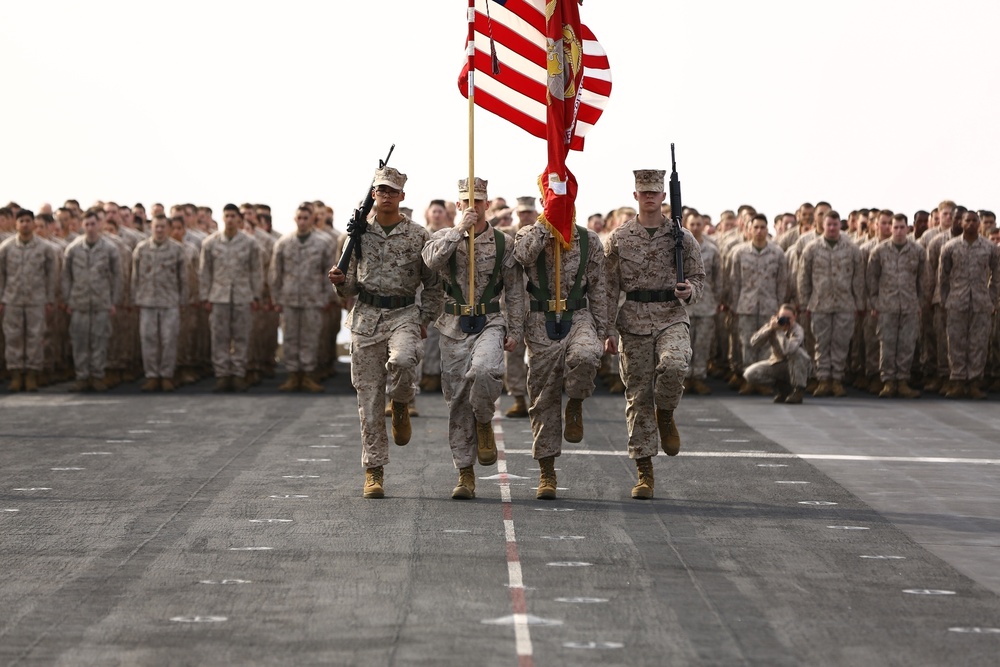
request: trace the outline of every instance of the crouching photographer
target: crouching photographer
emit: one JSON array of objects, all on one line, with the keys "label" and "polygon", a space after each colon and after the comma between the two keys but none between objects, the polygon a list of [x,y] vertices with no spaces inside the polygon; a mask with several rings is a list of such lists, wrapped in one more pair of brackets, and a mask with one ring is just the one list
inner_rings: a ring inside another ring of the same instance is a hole
[{"label": "crouching photographer", "polygon": [[801,404],[803,399],[804,389],[810,374],[812,362],[810,357],[802,346],[804,339],[804,330],[797,322],[794,308],[786,303],[779,307],[777,314],[751,337],[750,343],[752,348],[756,349],[766,344],[770,346],[771,354],[767,360],[755,363],[745,369],[744,376],[747,382],[756,385],[774,385],[776,389],[775,403]]}]

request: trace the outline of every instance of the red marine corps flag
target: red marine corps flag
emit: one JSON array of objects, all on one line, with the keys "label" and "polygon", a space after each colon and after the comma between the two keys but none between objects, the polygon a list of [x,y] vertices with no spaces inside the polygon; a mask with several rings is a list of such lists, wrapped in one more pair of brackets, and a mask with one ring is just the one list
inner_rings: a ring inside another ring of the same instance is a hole
[{"label": "red marine corps flag", "polygon": [[[586,133],[599,118],[610,98],[611,80],[607,57],[591,31],[579,21],[579,0],[475,0],[474,47],[469,55],[476,71],[474,103],[510,121],[534,135],[547,140],[548,163],[539,183],[543,196],[544,210],[540,219],[550,226],[562,245],[568,248],[575,216],[576,180],[566,167],[565,160],[569,150],[582,150]],[[468,96],[467,64],[459,80],[460,90]]]}]

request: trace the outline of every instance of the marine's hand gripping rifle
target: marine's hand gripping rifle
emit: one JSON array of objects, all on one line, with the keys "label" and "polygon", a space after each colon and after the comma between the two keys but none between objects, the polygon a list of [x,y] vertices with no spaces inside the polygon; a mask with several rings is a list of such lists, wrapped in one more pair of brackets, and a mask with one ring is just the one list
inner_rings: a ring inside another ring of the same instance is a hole
[{"label": "marine's hand gripping rifle", "polygon": [[671,216],[674,223],[675,256],[676,282],[680,283],[685,281],[683,265],[684,254],[683,250],[684,234],[682,226],[682,209],[680,184],[676,168],[676,164],[674,144],[671,142],[671,154],[672,170],[670,178],[669,191],[671,212]]},{"label": "marine's hand gripping rifle", "polygon": [[[347,226],[348,240],[337,268],[346,275],[352,252],[360,259],[361,255],[361,247],[358,242],[367,229],[368,225],[367,220],[374,202],[373,196],[374,178],[369,188],[363,203],[361,207],[354,210]],[[379,169],[385,168],[394,149],[393,143],[385,160],[380,160]]]}]

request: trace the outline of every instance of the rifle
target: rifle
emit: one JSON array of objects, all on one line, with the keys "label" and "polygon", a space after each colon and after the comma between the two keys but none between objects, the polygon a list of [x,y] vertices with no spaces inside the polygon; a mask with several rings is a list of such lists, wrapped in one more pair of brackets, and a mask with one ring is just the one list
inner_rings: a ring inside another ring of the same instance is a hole
[{"label": "rifle", "polygon": [[[373,195],[374,177],[362,205],[354,210],[347,226],[347,231],[349,238],[337,267],[341,272],[346,274],[350,260],[352,252],[360,259],[361,255],[361,247],[358,242],[368,228],[367,218],[374,203]],[[379,169],[385,168],[396,145],[392,144],[385,160],[379,160]]]},{"label": "rifle", "polygon": [[674,225],[676,283],[684,282],[683,255],[683,249],[684,233],[682,227],[682,209],[680,184],[676,168],[675,150],[673,142],[670,144],[671,152],[672,169],[669,188],[671,215]]}]

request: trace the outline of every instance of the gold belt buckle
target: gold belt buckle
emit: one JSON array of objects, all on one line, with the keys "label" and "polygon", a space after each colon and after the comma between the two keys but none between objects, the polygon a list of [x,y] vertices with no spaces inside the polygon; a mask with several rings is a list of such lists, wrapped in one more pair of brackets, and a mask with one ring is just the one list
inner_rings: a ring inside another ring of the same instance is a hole
[{"label": "gold belt buckle", "polygon": [[558,309],[562,310],[566,310],[566,306],[567,302],[565,299],[557,300],[552,299],[547,302],[547,306],[548,310],[554,312]]},{"label": "gold belt buckle", "polygon": [[474,314],[473,305],[466,304],[459,307],[460,311],[460,315],[465,316],[470,316]]}]

